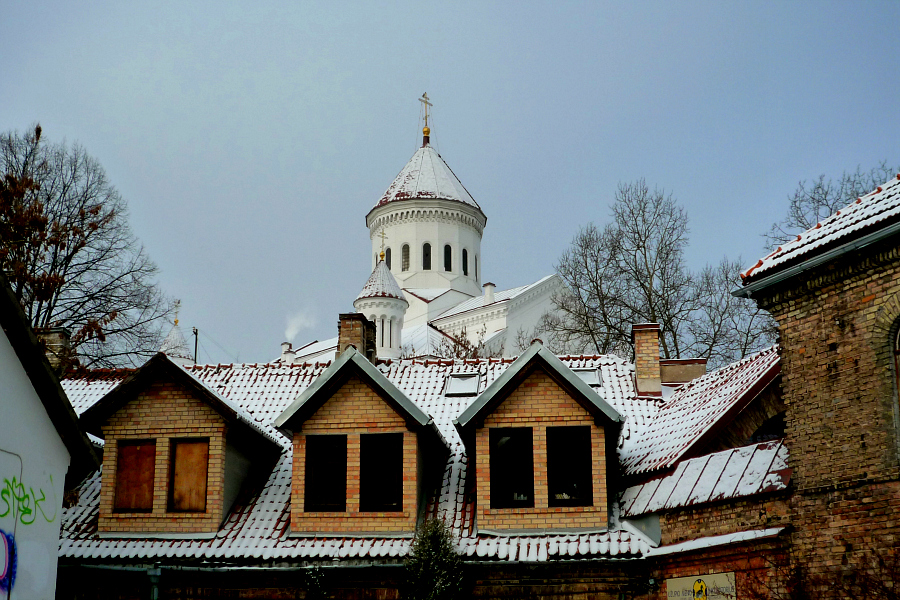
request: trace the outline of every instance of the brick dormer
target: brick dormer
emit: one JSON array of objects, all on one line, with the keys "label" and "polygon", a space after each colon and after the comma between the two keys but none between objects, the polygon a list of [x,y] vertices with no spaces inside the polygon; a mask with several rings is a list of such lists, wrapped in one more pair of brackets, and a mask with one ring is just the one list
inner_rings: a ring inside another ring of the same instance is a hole
[{"label": "brick dormer", "polygon": [[422,473],[439,471],[446,454],[446,444],[431,419],[401,392],[355,348],[350,347],[275,421],[275,425],[293,436],[293,452],[291,503],[291,532],[296,535],[329,533],[346,534],[411,535],[415,530],[419,514],[424,508],[424,495],[429,484],[423,480]]},{"label": "brick dormer", "polygon": [[535,343],[499,377],[484,392],[455,422],[470,455],[474,455],[476,464],[477,520],[479,531],[594,530],[607,528],[610,472],[616,463],[615,447],[621,416],[584,381],[539,343]]},{"label": "brick dormer", "polygon": [[86,429],[105,439],[99,511],[99,533],[114,536],[165,534],[169,537],[202,537],[215,535],[251,471],[251,465],[271,465],[282,449],[280,444],[247,413],[210,389],[160,352],[84,413],[81,418]]}]

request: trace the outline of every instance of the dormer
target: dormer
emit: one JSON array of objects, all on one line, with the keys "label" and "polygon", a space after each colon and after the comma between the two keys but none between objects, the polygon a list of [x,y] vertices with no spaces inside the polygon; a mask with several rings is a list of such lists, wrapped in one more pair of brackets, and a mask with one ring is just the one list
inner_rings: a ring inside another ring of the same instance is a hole
[{"label": "dormer", "polygon": [[253,470],[271,467],[282,450],[281,444],[245,411],[202,383],[164,354],[159,353],[85,412],[81,418],[84,428],[105,440],[99,510],[99,533],[110,537],[162,535],[189,538],[214,536]]},{"label": "dormer", "polygon": [[347,534],[412,535],[424,506],[425,493],[440,482],[426,481],[423,474],[431,473],[441,477],[448,447],[432,420],[353,347],[349,347],[275,420],[275,425],[293,437],[293,457],[291,497],[291,531],[292,535],[321,534]]},{"label": "dormer", "polygon": [[469,456],[474,456],[476,464],[477,523],[480,532],[580,531],[605,529],[608,525],[610,477],[616,466],[615,446],[622,418],[590,385],[591,373],[575,373],[536,341],[526,352],[510,365],[454,422],[466,446]]}]

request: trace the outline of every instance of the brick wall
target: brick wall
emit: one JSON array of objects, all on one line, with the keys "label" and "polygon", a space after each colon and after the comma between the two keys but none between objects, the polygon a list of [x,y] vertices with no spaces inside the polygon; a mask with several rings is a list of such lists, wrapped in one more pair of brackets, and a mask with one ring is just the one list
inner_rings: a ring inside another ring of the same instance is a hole
[{"label": "brick wall", "polygon": [[897,452],[897,401],[895,389],[892,345],[900,312],[900,251],[892,244],[883,244],[840,259],[757,294],[760,305],[770,311],[778,322],[781,343],[784,401],[788,407],[786,427],[796,494],[792,501],[795,559],[816,572],[853,560],[851,555],[896,542],[900,533],[896,516],[900,498]]},{"label": "brick wall", "polygon": [[[595,425],[593,417],[571,397],[542,370],[537,369],[485,419],[484,426],[476,430],[476,474],[478,525],[479,529],[498,530],[572,528],[601,528],[607,525],[607,478],[605,448],[605,431]],[[591,430],[593,505],[580,507],[548,507],[546,440],[546,426],[589,425]],[[490,477],[489,432],[490,427],[531,427],[533,432],[534,490],[534,508],[490,509]]]},{"label": "brick wall", "polygon": [[790,511],[789,502],[786,497],[780,496],[760,500],[756,498],[689,507],[660,515],[660,523],[662,534],[661,545],[673,544],[700,538],[751,530],[756,530],[790,525]]},{"label": "brick wall", "polygon": [[[128,403],[111,416],[102,428],[106,443],[104,450],[98,528],[101,533],[130,532],[212,533],[217,531],[223,516],[223,492],[225,441],[226,426],[221,416],[206,403],[193,397],[191,393],[179,384],[161,381],[151,385],[135,399]],[[209,437],[209,456],[206,511],[202,513],[167,512],[170,471],[170,441],[174,439]],[[113,513],[118,440],[155,439],[156,443],[153,507],[151,513]]]},{"label": "brick wall", "polygon": [[[407,430],[404,419],[399,415],[363,381],[354,375],[302,425],[302,430],[294,434],[291,506],[291,529],[293,533],[314,532],[404,532],[411,533],[415,531],[417,512],[417,483],[418,447],[416,435]],[[403,432],[403,512],[359,512],[360,433]],[[347,512],[304,513],[304,499],[306,446],[305,439],[307,434],[326,434],[347,434]]]}]

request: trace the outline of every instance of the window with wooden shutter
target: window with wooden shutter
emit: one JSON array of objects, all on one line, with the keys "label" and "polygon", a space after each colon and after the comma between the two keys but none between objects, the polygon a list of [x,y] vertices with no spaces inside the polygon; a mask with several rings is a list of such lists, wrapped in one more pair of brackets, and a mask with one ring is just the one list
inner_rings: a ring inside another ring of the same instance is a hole
[{"label": "window with wooden shutter", "polygon": [[209,438],[202,439],[177,439],[171,441],[169,496],[168,511],[173,512],[206,512],[208,463],[209,459]]},{"label": "window with wooden shutter", "polygon": [[153,503],[156,449],[156,440],[119,440],[117,446],[116,481],[114,507],[115,512],[151,512]]}]

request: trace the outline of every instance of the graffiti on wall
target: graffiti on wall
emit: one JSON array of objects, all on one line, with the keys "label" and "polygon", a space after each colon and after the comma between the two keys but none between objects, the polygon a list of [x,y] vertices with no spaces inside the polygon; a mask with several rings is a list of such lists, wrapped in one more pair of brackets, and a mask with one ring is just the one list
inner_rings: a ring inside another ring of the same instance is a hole
[{"label": "graffiti on wall", "polygon": [[9,592],[12,588],[15,581],[17,562],[17,554],[14,536],[5,532],[0,528],[0,591]]},{"label": "graffiti on wall", "polygon": [[[43,488],[27,487],[14,476],[10,479],[4,477],[0,491],[0,518],[8,516],[24,525],[32,525],[39,515],[47,522],[52,522],[56,519],[58,503],[54,497],[48,500]],[[51,474],[49,487],[53,496],[56,496]],[[48,514],[45,508],[48,504],[53,513]]]}]

